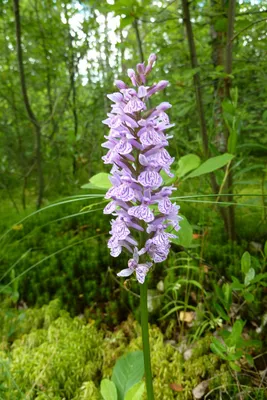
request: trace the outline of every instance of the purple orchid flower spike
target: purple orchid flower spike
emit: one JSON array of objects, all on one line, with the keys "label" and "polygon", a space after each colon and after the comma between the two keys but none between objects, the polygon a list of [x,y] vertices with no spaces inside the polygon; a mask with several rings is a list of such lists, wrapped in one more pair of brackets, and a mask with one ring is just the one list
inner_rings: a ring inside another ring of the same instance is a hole
[{"label": "purple orchid flower spike", "polygon": [[[114,215],[115,219],[111,221],[111,237],[108,242],[108,246],[113,257],[118,257],[123,250],[132,255],[128,262],[128,267],[117,274],[121,277],[127,277],[135,273],[138,282],[143,284],[147,274],[153,264],[166,260],[170,249],[170,239],[176,237],[170,230],[180,230],[179,222],[182,218],[178,216],[179,206],[171,202],[170,197],[174,188],[164,186],[161,170],[170,176],[173,176],[170,169],[174,160],[166,149],[172,136],[165,134],[165,130],[173,127],[166,112],[172,106],[166,101],[151,110],[147,110],[149,97],[165,89],[169,83],[164,80],[147,87],[146,80],[156,60],[155,54],[151,54],[147,64],[138,64],[136,70],[128,69],[128,76],[134,88],[130,87],[119,79],[115,83],[119,91],[107,96],[113,103],[107,119],[102,122],[110,127],[109,135],[104,137],[108,140],[101,145],[109,150],[103,158],[104,163],[112,165],[110,180],[113,186],[106,194],[105,198],[111,200],[105,208],[103,213]],[[138,263],[141,256],[142,262]]]}]

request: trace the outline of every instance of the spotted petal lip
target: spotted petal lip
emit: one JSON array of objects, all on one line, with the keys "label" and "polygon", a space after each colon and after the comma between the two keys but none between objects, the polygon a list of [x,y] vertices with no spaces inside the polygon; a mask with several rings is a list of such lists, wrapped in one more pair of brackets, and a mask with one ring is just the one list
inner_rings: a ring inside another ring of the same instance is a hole
[{"label": "spotted petal lip", "polygon": [[138,178],[138,182],[142,184],[145,187],[157,188],[162,185],[163,180],[159,173],[156,171],[150,170],[146,170],[141,173]]}]

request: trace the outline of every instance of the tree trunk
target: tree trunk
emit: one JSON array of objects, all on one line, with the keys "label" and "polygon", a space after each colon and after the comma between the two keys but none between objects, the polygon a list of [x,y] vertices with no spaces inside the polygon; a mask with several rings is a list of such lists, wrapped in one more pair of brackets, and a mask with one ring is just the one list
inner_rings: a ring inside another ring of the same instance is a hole
[{"label": "tree trunk", "polygon": [[36,160],[38,179],[38,193],[36,205],[38,210],[41,206],[43,197],[44,187],[44,180],[42,166],[42,155],[41,146],[42,142],[41,137],[41,128],[37,119],[31,107],[28,96],[23,61],[23,55],[21,39],[20,9],[19,8],[19,0],[13,0],[13,4],[15,20],[16,32],[17,55],[21,88],[24,104],[28,117],[34,128],[36,141],[35,142],[35,150]]},{"label": "tree trunk", "polygon": [[[231,90],[231,79],[229,76],[232,72],[232,60],[233,56],[232,47],[232,41],[234,30],[235,12],[236,4],[236,0],[229,0],[228,7],[228,18],[227,39],[226,44],[225,67],[225,71],[228,76],[224,79],[225,87],[225,98],[231,99],[230,88]],[[236,239],[235,224],[235,210],[232,204],[228,209],[228,233],[229,237],[232,241]],[[232,202],[232,198],[231,194],[233,193],[233,175],[230,169],[226,182],[226,190],[230,195],[228,198],[228,202]],[[228,128],[226,126],[226,143],[228,142],[229,134]]]},{"label": "tree trunk", "polygon": [[140,60],[142,64],[144,61],[144,55],[142,43],[139,27],[138,20],[139,19],[135,18],[133,23],[133,27],[135,31],[137,42],[139,54]]},{"label": "tree trunk", "polygon": [[[206,159],[210,156],[208,140],[209,142],[205,117],[203,101],[202,93],[200,83],[200,76],[199,72],[196,72],[193,77],[195,89],[196,102],[199,116],[200,127],[202,142],[203,151],[205,159]],[[188,0],[182,0],[183,15],[183,19],[184,25],[186,29],[189,49],[191,65],[194,69],[198,68],[198,64],[195,44],[190,14],[189,4]],[[214,173],[211,173],[210,176],[211,186],[214,194],[217,194],[219,189]],[[226,213],[224,209],[220,207],[219,210],[224,222],[226,232],[228,232],[228,221]]]}]

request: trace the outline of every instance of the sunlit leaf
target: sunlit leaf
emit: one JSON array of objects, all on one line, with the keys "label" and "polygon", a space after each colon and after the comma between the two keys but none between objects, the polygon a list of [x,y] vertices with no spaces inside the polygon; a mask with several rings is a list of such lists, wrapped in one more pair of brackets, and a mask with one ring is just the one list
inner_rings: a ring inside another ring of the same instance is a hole
[{"label": "sunlit leaf", "polygon": [[200,176],[214,171],[221,168],[234,158],[234,155],[226,153],[224,154],[219,156],[213,157],[204,162],[202,165],[188,175],[186,178],[191,178]]}]

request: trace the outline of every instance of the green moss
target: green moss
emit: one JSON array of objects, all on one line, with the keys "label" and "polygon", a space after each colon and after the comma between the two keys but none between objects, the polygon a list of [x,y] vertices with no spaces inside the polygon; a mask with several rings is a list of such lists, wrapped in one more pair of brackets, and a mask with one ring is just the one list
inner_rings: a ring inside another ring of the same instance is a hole
[{"label": "green moss", "polygon": [[[110,378],[117,359],[128,352],[142,349],[141,330],[139,324],[131,317],[120,325],[114,332],[98,330],[93,322],[89,323],[85,318],[71,318],[67,312],[60,310],[60,302],[54,301],[38,310],[27,310],[21,323],[20,334],[11,347],[10,353],[7,348],[0,352],[0,399],[5,400],[24,400],[26,395],[28,400],[88,400],[100,400],[99,387],[101,379],[105,377]],[[222,391],[234,392],[235,382],[226,364],[222,363],[209,349],[211,335],[202,338],[194,345],[191,358],[186,362],[182,354],[177,350],[178,346],[171,346],[158,327],[151,325],[150,330],[151,356],[153,375],[153,382],[155,393],[155,400],[193,400],[192,390],[203,380],[209,379],[209,390],[214,390],[210,399],[217,399],[216,387],[220,386]],[[263,398],[260,390],[257,399]]]},{"label": "green moss", "polygon": [[48,395],[53,398],[59,394],[66,399],[73,399],[76,391],[85,382],[91,381],[95,380],[101,369],[102,363],[102,351],[103,337],[101,333],[96,330],[94,326],[85,324],[85,321],[78,318],[72,319],[69,315],[64,315],[51,322],[46,329],[42,329],[34,330],[20,339],[15,341],[12,347],[12,362],[10,367],[10,371],[17,385],[30,391],[30,398],[46,398],[38,396]]}]

